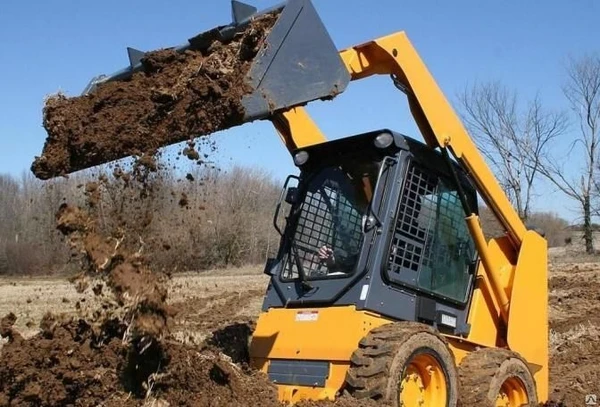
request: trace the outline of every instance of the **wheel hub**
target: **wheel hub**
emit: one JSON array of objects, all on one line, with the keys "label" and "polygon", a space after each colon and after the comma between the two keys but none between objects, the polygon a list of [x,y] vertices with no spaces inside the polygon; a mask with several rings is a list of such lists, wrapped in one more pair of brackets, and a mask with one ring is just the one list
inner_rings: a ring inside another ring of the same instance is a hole
[{"label": "wheel hub", "polygon": [[505,381],[502,385],[497,397],[496,403],[496,407],[518,407],[527,405],[528,401],[527,392],[522,382],[518,378],[512,377]]},{"label": "wheel hub", "polygon": [[433,356],[425,354],[421,354],[413,357],[406,369],[400,387],[400,406],[408,407],[419,406],[445,406],[447,403],[447,393],[446,378],[443,370],[440,364]]}]

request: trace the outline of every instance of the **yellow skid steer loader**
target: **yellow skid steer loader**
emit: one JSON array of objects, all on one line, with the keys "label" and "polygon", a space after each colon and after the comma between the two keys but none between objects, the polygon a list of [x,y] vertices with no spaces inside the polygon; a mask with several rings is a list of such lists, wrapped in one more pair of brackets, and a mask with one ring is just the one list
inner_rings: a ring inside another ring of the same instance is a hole
[{"label": "yellow skid steer loader", "polygon": [[[310,0],[291,0],[263,12],[240,2],[233,1],[233,23],[204,32],[179,49],[183,50],[210,44],[210,39],[231,37],[264,13],[276,13],[278,18],[247,73],[248,93],[243,97],[244,121],[271,120],[299,171],[286,179],[273,221],[281,236],[278,252],[264,267],[270,279],[250,347],[251,363],[277,385],[281,401],[334,399],[345,390],[356,398],[373,398],[395,406],[534,406],[548,399],[548,333],[547,248],[545,238],[525,227],[471,138],[404,32],[398,32],[342,50],[337,50]],[[302,106],[316,100],[332,100],[353,82],[376,75],[389,76],[390,84],[405,94],[423,141],[375,125],[370,132],[327,141]],[[478,214],[479,199],[483,200],[506,231],[505,235],[485,241]],[[135,53],[130,49],[131,65],[116,74],[94,79],[84,92],[89,94],[105,82],[124,80],[141,68]]]}]

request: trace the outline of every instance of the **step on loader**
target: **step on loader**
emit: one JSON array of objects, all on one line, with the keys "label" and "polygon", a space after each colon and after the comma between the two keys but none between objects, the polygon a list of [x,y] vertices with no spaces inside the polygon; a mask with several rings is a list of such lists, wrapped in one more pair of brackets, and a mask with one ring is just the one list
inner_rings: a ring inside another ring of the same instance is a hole
[{"label": "step on loader", "polygon": [[[282,236],[277,255],[266,263],[264,271],[270,278],[249,350],[252,365],[265,373],[278,388],[280,400],[295,403],[302,399],[331,400],[346,392],[357,398],[372,398],[394,406],[535,406],[548,400],[548,330],[547,243],[539,233],[526,228],[453,109],[404,32],[397,32],[338,51],[309,0],[290,0],[272,9],[260,12],[248,5],[233,1],[233,22],[199,35],[180,48],[205,46],[214,38],[232,35],[253,19],[276,9],[278,19],[247,74],[248,92],[243,101],[246,122],[259,119],[272,121],[299,173],[287,176],[274,217],[274,226]],[[377,75],[384,75],[408,99],[410,110],[421,133],[422,141],[394,131],[373,126],[373,131],[328,141],[302,107],[309,102],[334,98],[354,82]],[[478,214],[480,199],[488,206],[505,230],[505,235],[485,239]],[[91,93],[105,82],[126,80],[139,66],[140,53],[130,51],[131,66],[113,75],[94,79],[84,93]]]}]

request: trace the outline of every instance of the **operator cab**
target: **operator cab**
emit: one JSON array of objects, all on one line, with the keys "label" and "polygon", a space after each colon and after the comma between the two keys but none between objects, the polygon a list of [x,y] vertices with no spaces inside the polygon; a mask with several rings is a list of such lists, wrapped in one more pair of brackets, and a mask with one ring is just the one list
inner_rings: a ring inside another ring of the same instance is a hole
[{"label": "operator cab", "polygon": [[468,177],[458,165],[419,141],[388,130],[381,130],[314,145],[293,152],[294,162],[300,170],[299,176],[288,176],[273,222],[281,235],[281,244],[277,257],[268,261],[265,271],[271,278],[263,308],[350,305],[401,320],[415,320],[444,325],[454,334],[466,334],[466,311],[473,283],[477,257],[474,244],[466,226],[464,205],[477,212],[476,193]]}]

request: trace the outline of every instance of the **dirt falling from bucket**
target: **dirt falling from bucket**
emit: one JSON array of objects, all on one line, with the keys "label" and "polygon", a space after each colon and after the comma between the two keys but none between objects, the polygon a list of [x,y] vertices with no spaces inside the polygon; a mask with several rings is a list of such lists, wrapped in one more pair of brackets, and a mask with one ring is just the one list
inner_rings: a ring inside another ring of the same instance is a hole
[{"label": "dirt falling from bucket", "polygon": [[[41,180],[71,173],[75,171],[131,156],[151,156],[162,147],[242,124],[245,111],[240,100],[249,90],[245,77],[256,55],[277,19],[277,14],[267,14],[252,21],[245,30],[226,43],[215,39],[205,51],[189,50],[180,53],[171,48],[147,53],[142,60],[143,70],[134,74],[130,80],[101,83],[92,94],[70,98],[60,94],[47,98],[44,108],[43,124],[48,134],[41,156],[35,158],[30,170]],[[192,160],[201,160],[192,143],[185,148],[185,155]]]}]

